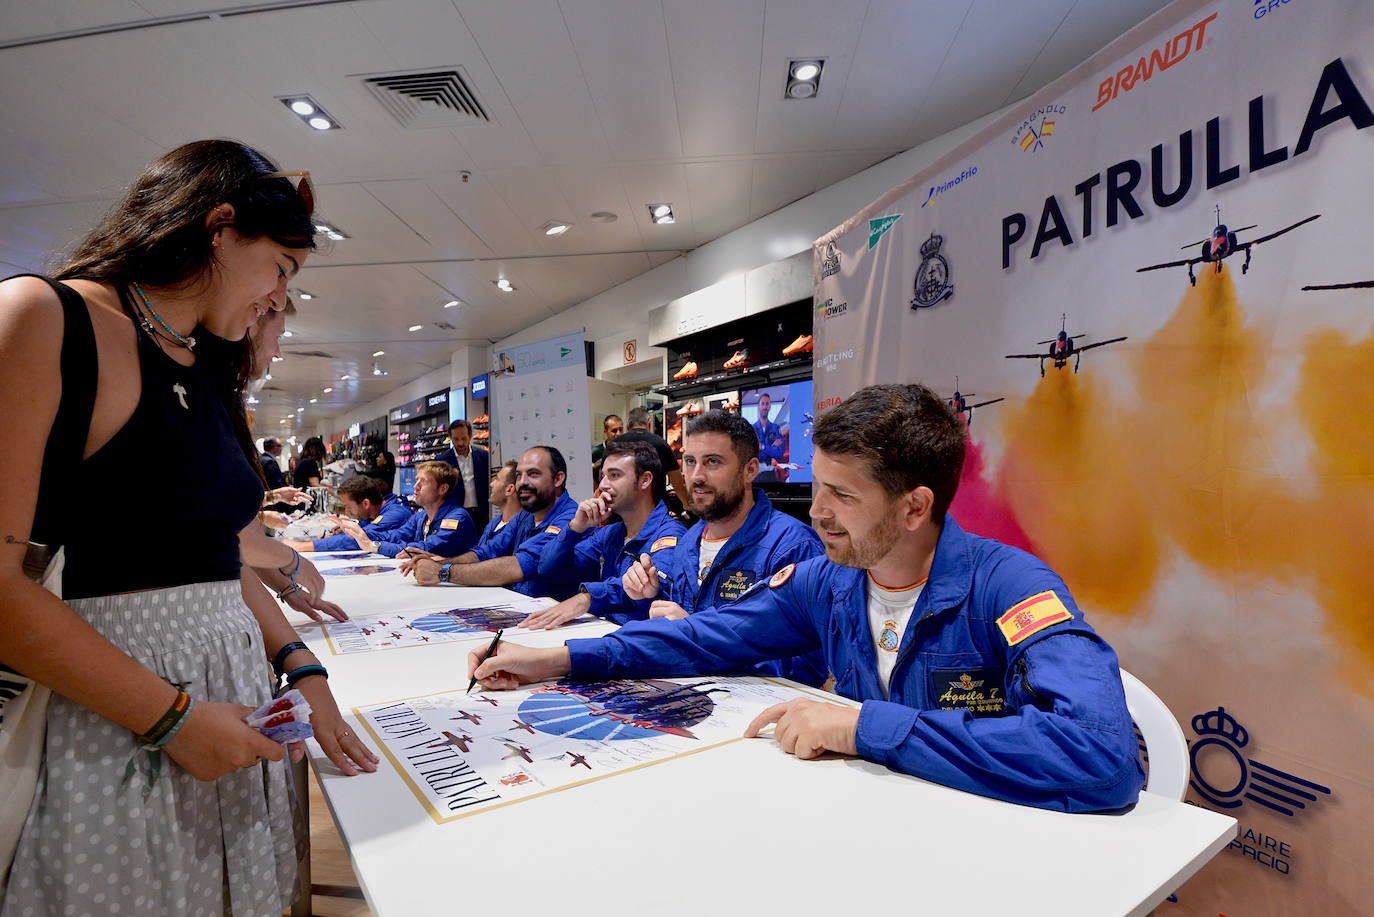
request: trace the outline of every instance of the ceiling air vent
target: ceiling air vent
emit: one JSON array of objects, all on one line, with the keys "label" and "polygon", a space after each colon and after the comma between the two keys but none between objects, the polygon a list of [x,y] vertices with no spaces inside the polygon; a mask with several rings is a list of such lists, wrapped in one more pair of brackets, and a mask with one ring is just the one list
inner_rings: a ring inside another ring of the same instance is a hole
[{"label": "ceiling air vent", "polygon": [[368,75],[362,76],[362,83],[373,96],[403,128],[413,129],[458,127],[491,120],[460,67],[442,70]]}]

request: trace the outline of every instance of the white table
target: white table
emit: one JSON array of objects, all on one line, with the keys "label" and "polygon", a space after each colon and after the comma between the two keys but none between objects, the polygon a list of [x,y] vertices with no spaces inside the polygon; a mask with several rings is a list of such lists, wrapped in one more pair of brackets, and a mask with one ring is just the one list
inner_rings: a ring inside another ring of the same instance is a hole
[{"label": "white table", "polygon": [[[800,761],[766,738],[732,743],[444,825],[427,816],[399,774],[384,762],[377,774],[345,779],[313,748],[317,775],[370,906],[379,917],[454,913],[609,914],[781,913],[834,914],[902,912],[980,914],[1134,915],[1147,913],[1225,846],[1238,830],[1234,819],[1147,793],[1124,815],[1068,815],[1004,803],[959,792],[856,759]],[[331,657],[314,626],[301,631],[331,671],[331,684],[344,710],[396,696],[432,693],[466,686],[466,653],[490,639]],[[506,635],[529,645],[555,646],[571,635],[592,636],[610,625],[567,632]],[[393,588],[434,594],[432,599],[398,594],[399,601],[449,608],[448,588],[423,589],[404,583]],[[346,603],[364,596],[333,581],[330,596],[358,615],[365,610]]]}]

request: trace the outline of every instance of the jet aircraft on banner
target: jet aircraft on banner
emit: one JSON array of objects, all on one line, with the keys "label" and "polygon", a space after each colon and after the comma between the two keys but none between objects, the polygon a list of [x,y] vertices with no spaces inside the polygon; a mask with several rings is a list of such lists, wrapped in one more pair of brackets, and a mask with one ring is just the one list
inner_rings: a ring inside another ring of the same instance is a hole
[{"label": "jet aircraft on banner", "polygon": [[1052,360],[1056,369],[1063,369],[1070,359],[1074,359],[1074,373],[1078,372],[1082,353],[1087,350],[1127,340],[1126,336],[1119,337],[1084,345],[1077,345],[1073,342],[1086,334],[1068,335],[1066,328],[1066,314],[1061,314],[1061,330],[1055,338],[1040,341],[1036,344],[1049,345],[1047,351],[1039,353],[1006,355],[1006,358],[1038,359],[1040,363],[1040,375],[1045,376],[1045,360]]},{"label": "jet aircraft on banner", "polygon": [[1248,273],[1253,246],[1266,242],[1319,218],[1322,214],[1315,214],[1277,231],[1251,241],[1239,242],[1237,234],[1258,227],[1254,224],[1231,230],[1220,221],[1220,206],[1216,205],[1217,223],[1210,238],[1182,246],[1180,250],[1187,250],[1197,245],[1202,245],[1200,257],[1160,263],[1140,268],[1136,272],[1142,272],[1187,265],[1190,284],[1195,286],[1197,281],[1192,267],[1199,262],[1214,263],[1216,272],[1220,273],[1224,259],[1243,250],[1246,255],[1241,269],[1243,274]]}]

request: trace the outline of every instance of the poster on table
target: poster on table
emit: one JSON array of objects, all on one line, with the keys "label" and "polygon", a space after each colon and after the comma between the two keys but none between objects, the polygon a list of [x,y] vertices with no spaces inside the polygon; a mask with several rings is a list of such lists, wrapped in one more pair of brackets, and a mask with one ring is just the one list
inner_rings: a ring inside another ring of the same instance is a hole
[{"label": "poster on table", "polygon": [[1374,270],[1369,222],[1374,200],[1374,5],[1364,0],[1179,0],[946,156],[815,243],[815,402],[823,410],[871,382],[923,382],[947,398],[969,424],[970,444],[953,514],[967,529],[1028,549],[1061,573],[1091,622],[1174,712],[1190,745],[1189,802],[1237,817],[1241,835],[1156,913],[1271,915],[1368,912],[1374,881],[1359,855],[1374,797],[1368,763],[1374,756],[1374,567],[1365,556],[1374,531],[1374,404],[1367,389],[1374,360]]},{"label": "poster on table", "polygon": [[801,696],[828,698],[821,694],[764,679],[721,677],[594,682],[560,681],[509,692],[453,691],[357,707],[354,711],[380,749],[403,776],[422,808],[439,824],[740,740],[747,725],[766,708]]},{"label": "poster on table", "polygon": [[594,488],[590,478],[591,430],[583,334],[577,334],[501,350],[495,353],[491,385],[493,393],[492,413],[504,461],[517,460],[526,449],[538,445],[552,446],[562,452],[568,467],[567,489],[572,496],[589,495]]},{"label": "poster on table", "polygon": [[[500,590],[507,593],[499,598],[481,597],[461,601],[453,597],[444,607],[431,610],[391,610],[385,613],[350,617],[347,621],[324,620],[322,627],[331,652],[337,655],[436,645],[488,637],[498,631],[515,634],[520,624],[533,613],[557,603],[549,597],[528,597]],[[563,625],[560,630],[600,621],[592,616],[581,616]],[[465,586],[442,592],[476,592]]]}]

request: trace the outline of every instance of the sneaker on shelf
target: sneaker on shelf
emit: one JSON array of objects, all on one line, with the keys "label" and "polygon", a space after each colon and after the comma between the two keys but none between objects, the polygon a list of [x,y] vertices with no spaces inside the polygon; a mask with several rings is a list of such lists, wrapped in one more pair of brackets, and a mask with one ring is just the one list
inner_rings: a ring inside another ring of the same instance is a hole
[{"label": "sneaker on shelf", "polygon": [[793,342],[783,349],[782,353],[786,356],[812,352],[813,348],[813,337],[810,335],[799,335]]},{"label": "sneaker on shelf", "polygon": [[735,352],[733,356],[725,362],[723,368],[727,369],[740,368],[750,365],[749,352],[746,347]]},{"label": "sneaker on shelf", "polygon": [[689,361],[676,373],[671,377],[675,380],[693,378],[698,375],[698,367],[696,362]]},{"label": "sneaker on shelf", "polygon": [[728,401],[722,405],[721,409],[728,412],[738,412],[740,409],[740,402],[738,392]]},{"label": "sneaker on shelf", "polygon": [[679,417],[699,414],[703,413],[703,408],[695,401],[690,401],[676,412]]}]

